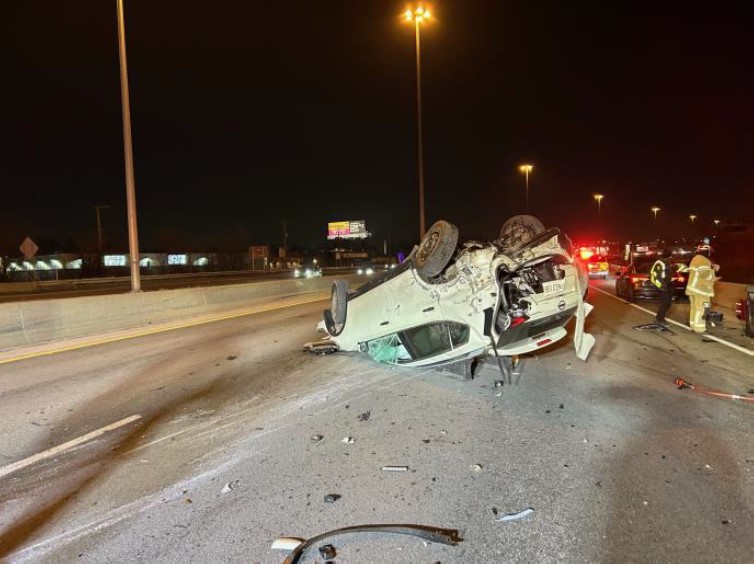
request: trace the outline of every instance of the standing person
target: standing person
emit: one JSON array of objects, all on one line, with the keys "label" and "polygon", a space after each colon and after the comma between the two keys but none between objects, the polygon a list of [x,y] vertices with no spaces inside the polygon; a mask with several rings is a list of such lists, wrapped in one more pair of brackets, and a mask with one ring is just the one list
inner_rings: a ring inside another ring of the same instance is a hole
[{"label": "standing person", "polygon": [[689,278],[685,292],[690,301],[689,326],[696,333],[703,333],[706,329],[705,310],[710,307],[714,293],[715,274],[719,269],[719,265],[713,265],[709,257],[709,246],[700,248],[689,264]]},{"label": "standing person", "polygon": [[671,270],[671,265],[667,259],[667,255],[664,251],[658,258],[653,265],[650,272],[650,281],[659,289],[659,305],[656,317],[657,323],[663,326],[667,324],[665,317],[672,303],[674,287],[673,276]]}]

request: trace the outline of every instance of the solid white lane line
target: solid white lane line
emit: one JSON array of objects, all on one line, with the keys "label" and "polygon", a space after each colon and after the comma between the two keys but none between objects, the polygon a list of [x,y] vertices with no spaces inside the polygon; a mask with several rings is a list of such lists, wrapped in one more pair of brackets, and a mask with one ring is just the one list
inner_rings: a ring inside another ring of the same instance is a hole
[{"label": "solid white lane line", "polygon": [[730,347],[734,349],[754,357],[754,351],[745,348],[740,346],[708,333],[704,333],[704,338],[710,339]]},{"label": "solid white lane line", "polygon": [[78,445],[98,437],[108,432],[126,425],[134,421],[141,419],[141,415],[136,414],[91,432],[72,440],[4,467],[0,468],[0,478],[4,477],[16,471],[41,461],[57,455]]},{"label": "solid white lane line", "polygon": [[[704,332],[704,337],[729,347],[750,356],[754,356],[754,351],[747,349],[736,344],[710,334]],[[626,301],[614,295],[595,286],[590,287],[622,303],[627,304],[654,317],[656,314],[652,311],[632,303]],[[690,327],[672,319],[666,318],[666,321],[684,329],[688,331],[691,331]]]}]

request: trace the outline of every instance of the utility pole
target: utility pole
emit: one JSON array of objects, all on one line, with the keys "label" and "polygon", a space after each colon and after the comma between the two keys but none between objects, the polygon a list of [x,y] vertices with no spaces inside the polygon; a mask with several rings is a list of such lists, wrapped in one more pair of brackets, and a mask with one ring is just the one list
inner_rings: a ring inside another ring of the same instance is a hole
[{"label": "utility pole", "polygon": [[141,292],[138,236],[136,210],[132,141],[127,63],[125,36],[125,26],[123,8],[123,0],[117,0],[117,11],[121,91],[124,151],[127,197],[127,206],[131,284],[132,292]]},{"label": "utility pole", "polygon": [[101,220],[101,210],[108,209],[112,206],[106,205],[95,205],[93,207],[96,213],[97,224],[98,244],[98,251],[100,255],[100,262],[103,251],[103,232]]},{"label": "utility pole", "polygon": [[287,241],[288,239],[287,224],[285,220],[284,219],[282,223],[283,231],[283,253],[284,263],[287,264]]}]

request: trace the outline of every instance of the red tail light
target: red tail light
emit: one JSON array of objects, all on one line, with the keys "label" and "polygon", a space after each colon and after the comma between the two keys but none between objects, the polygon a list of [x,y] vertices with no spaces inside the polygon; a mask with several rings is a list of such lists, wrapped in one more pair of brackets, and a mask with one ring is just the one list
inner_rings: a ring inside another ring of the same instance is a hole
[{"label": "red tail light", "polygon": [[517,326],[525,322],[526,318],[522,316],[518,317],[516,317],[512,318],[510,327],[512,328]]}]

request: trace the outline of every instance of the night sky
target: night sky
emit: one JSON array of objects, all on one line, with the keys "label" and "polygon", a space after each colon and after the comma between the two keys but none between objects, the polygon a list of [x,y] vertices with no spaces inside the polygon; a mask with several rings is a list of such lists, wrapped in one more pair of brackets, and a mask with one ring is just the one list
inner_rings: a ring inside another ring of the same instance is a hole
[{"label": "night sky", "polygon": [[[532,162],[531,208],[546,224],[559,226],[576,238],[599,232],[593,192],[603,193],[602,224],[608,236],[641,236],[652,231],[651,205],[662,207],[659,218],[663,232],[685,234],[693,211],[706,226],[714,219],[751,222],[754,215],[754,51],[745,3],[442,0],[431,4],[435,18],[421,31],[427,223],[443,217],[459,225],[462,239],[494,239],[504,219],[524,210],[524,179],[517,165]],[[137,199],[142,250],[206,250],[224,245],[279,244],[285,219],[293,246],[324,247],[327,221],[365,219],[376,240],[388,239],[392,247],[412,245],[418,235],[414,33],[399,17],[408,4],[386,0],[251,1],[125,0]],[[115,0],[17,0],[3,7],[0,58],[3,72],[2,201],[0,208],[0,244],[11,253],[26,235],[54,243],[72,239],[85,248],[96,242],[95,204],[111,205],[102,215],[108,245],[125,250],[127,242]]]}]

